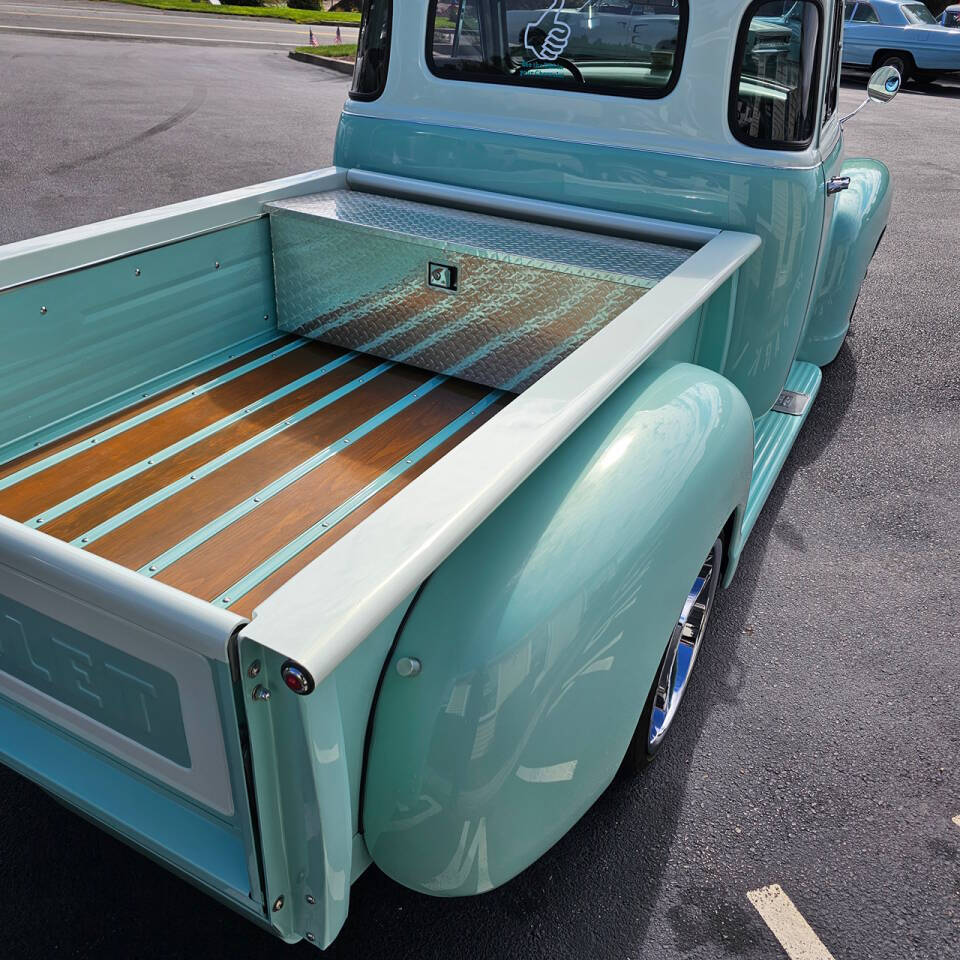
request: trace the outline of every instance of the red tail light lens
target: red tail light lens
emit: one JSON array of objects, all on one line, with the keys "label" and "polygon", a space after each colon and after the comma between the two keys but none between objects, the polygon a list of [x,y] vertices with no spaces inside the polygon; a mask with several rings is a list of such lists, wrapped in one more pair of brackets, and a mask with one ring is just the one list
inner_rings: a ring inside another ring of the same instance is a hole
[{"label": "red tail light lens", "polygon": [[299,695],[306,695],[312,692],[315,686],[313,679],[305,668],[294,662],[287,660],[281,668],[281,674],[284,682],[289,689]]}]

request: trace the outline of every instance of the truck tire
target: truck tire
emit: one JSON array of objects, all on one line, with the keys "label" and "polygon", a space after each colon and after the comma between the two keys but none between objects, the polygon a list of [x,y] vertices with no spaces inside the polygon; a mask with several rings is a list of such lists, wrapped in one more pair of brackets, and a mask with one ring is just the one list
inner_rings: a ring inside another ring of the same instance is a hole
[{"label": "truck tire", "polygon": [[694,581],[668,642],[625,759],[622,769],[628,774],[638,774],[651,763],[663,745],[682,702],[702,644],[722,573],[723,541],[718,537],[714,543]]},{"label": "truck tire", "polygon": [[908,53],[901,51],[879,51],[874,58],[873,70],[883,66],[892,66],[898,70],[904,83],[911,78],[914,71],[914,62],[912,56]]}]

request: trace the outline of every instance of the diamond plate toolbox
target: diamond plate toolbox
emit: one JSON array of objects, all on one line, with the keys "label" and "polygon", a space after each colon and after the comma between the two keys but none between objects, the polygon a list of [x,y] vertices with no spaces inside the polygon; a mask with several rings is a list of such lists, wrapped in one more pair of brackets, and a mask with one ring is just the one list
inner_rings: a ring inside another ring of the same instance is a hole
[{"label": "diamond plate toolbox", "polygon": [[687,249],[523,222],[360,192],[338,190],[269,204],[279,329],[513,392],[527,387],[633,303],[691,255]]}]

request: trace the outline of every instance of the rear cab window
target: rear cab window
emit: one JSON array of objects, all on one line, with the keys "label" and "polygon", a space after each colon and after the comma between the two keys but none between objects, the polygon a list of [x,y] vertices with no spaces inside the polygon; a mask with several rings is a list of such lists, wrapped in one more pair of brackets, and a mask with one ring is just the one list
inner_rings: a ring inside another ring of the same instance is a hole
[{"label": "rear cab window", "polygon": [[665,96],[675,86],[680,71],[688,18],[688,0],[651,0],[641,3],[604,0],[431,0],[426,49],[427,63],[434,74],[447,79],[569,89],[581,92],[648,98]]},{"label": "rear cab window", "polygon": [[817,115],[821,34],[823,30],[823,12],[819,2],[812,0],[756,0],[747,9],[739,30],[730,94],[729,123],[734,136],[745,144],[763,149],[804,150],[812,141]]}]

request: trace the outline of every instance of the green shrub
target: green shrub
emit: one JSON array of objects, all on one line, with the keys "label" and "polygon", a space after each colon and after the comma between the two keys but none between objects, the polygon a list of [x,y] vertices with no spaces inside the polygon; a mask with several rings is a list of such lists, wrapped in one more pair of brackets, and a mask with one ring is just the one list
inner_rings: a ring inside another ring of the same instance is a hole
[{"label": "green shrub", "polygon": [[289,8],[296,9],[318,11],[323,10],[322,0],[287,0],[287,5]]}]

